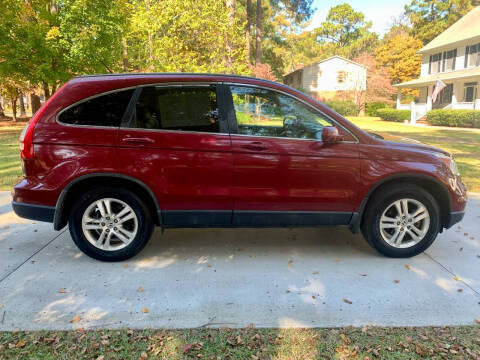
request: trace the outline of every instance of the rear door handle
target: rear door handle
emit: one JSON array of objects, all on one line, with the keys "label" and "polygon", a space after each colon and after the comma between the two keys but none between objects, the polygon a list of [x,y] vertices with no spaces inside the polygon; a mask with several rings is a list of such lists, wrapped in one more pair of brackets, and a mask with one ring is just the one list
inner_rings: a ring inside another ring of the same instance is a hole
[{"label": "rear door handle", "polygon": [[263,151],[267,149],[267,148],[262,142],[256,141],[254,141],[249,143],[241,145],[241,147],[248,150],[257,151]]},{"label": "rear door handle", "polygon": [[127,143],[144,144],[152,144],[156,141],[155,140],[147,137],[129,137],[121,139],[123,140],[121,141]]}]

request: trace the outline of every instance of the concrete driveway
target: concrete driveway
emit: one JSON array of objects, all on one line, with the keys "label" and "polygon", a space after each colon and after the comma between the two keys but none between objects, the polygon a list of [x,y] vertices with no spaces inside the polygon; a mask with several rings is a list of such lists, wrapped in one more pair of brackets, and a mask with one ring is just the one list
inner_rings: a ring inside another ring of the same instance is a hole
[{"label": "concrete driveway", "polygon": [[[360,235],[353,235],[344,228],[297,229],[187,229],[156,231],[147,248],[137,257],[122,263],[102,263],[86,257],[74,245],[67,230],[54,232],[51,225],[19,219],[11,211],[9,193],[0,194],[0,330],[96,328],[143,328],[158,327],[175,328],[213,326],[245,327],[252,323],[257,327],[299,326],[388,325],[433,325],[472,324],[480,316],[480,194],[470,196],[466,219],[461,224],[442,234],[427,252],[411,259],[388,259],[371,250]],[[81,321],[70,322],[78,314]]]}]

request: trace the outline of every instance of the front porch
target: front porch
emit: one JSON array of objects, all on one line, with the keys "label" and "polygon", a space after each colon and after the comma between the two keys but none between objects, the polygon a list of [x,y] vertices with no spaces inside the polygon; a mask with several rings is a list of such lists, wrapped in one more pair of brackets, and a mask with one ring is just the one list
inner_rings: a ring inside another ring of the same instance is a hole
[{"label": "front porch", "polygon": [[[437,79],[430,77],[423,79],[422,78],[395,85],[397,88],[397,101],[396,108],[400,110],[411,110],[411,118],[410,123],[414,124],[420,119],[426,115],[428,111],[435,109],[447,109],[480,110],[480,94],[479,92],[480,76],[473,76],[458,78],[442,79],[443,76],[437,76],[447,85],[441,92],[434,103],[432,100],[432,95],[435,85]],[[402,89],[419,89],[419,94],[418,99],[414,102],[406,103],[402,103]],[[453,75],[453,72],[448,75]]]}]

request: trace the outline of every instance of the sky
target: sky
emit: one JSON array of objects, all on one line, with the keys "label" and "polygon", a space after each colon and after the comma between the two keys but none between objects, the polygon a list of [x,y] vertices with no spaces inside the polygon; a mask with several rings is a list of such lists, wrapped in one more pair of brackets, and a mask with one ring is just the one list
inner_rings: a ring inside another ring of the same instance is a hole
[{"label": "sky", "polygon": [[392,22],[392,17],[396,17],[401,14],[406,4],[411,2],[411,0],[313,0],[313,7],[317,9],[311,19],[311,24],[308,29],[312,29],[318,27],[325,19],[328,14],[329,9],[333,6],[344,3],[349,3],[355,11],[359,11],[363,13],[367,21],[372,21],[372,30],[381,35],[386,33]]}]

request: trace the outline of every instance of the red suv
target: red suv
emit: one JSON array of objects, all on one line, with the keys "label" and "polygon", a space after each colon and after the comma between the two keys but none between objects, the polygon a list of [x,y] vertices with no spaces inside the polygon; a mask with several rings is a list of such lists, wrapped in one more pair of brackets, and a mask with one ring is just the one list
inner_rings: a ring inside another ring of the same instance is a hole
[{"label": "red suv", "polygon": [[165,228],[180,227],[303,227],[326,225],[347,225],[354,233],[360,229],[369,244],[383,254],[393,257],[409,257],[424,251],[444,228],[448,228],[463,219],[467,192],[461,181],[452,155],[442,150],[419,144],[408,144],[386,141],[361,130],[338,114],[301,92],[279,83],[238,76],[197,74],[121,74],[77,77],[67,83],[48,100],[27,125],[20,139],[24,179],[15,186],[13,207],[18,216],[52,223],[57,231],[69,224],[71,236],[78,247],[89,256],[104,261],[126,260],[138,253],[148,241],[155,225]]}]

